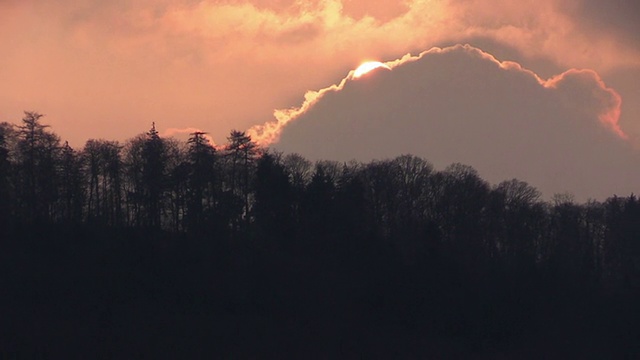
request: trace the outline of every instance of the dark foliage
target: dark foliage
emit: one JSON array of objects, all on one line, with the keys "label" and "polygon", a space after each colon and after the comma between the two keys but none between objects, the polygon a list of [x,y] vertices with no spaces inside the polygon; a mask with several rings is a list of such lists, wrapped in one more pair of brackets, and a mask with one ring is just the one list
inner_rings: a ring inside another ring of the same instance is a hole
[{"label": "dark foliage", "polygon": [[577,205],[567,196],[556,196],[553,203],[542,202],[538,190],[515,178],[492,187],[469,166],[456,164],[437,172],[427,161],[410,155],[366,164],[322,161],[314,165],[297,155],[283,155],[258,148],[244,132],[232,131],[226,147],[213,147],[199,131],[185,143],[159,137],[155,127],[125,143],[91,139],[80,152],[73,149],[40,123],[41,114],[28,112],[19,127],[0,123],[0,264],[3,294],[1,304],[0,350],[5,358],[57,358],[63,355],[88,358],[497,358],[630,358],[640,355],[637,339],[640,334],[640,200],[633,195]]}]

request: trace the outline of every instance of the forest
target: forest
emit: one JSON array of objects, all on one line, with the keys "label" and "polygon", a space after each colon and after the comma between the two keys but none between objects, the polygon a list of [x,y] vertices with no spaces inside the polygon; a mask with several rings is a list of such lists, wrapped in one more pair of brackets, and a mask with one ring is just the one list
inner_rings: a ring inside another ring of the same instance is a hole
[{"label": "forest", "polygon": [[470,166],[456,163],[438,171],[425,159],[406,154],[367,163],[323,161],[312,162],[297,154],[284,154],[257,146],[245,132],[231,131],[225,145],[211,146],[204,132],[191,133],[187,141],[161,137],[155,127],[122,143],[100,139],[88,140],[82,149],[74,149],[58,137],[37,112],[26,112],[18,124],[0,123],[0,277],[4,295],[0,297],[0,353],[3,358],[55,357],[69,353],[93,358],[188,357],[239,358],[568,358],[632,357],[640,354],[640,200],[633,194],[614,195],[603,201],[576,203],[569,194],[558,194],[548,201],[524,179],[510,179],[490,185]]}]

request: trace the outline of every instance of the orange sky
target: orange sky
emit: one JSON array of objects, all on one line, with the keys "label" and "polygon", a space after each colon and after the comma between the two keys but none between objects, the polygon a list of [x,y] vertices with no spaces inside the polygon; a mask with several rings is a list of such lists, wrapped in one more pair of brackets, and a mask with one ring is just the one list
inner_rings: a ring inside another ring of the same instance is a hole
[{"label": "orange sky", "polygon": [[623,98],[620,125],[633,141],[640,135],[640,13],[633,1],[561,0],[512,1],[468,0],[420,0],[400,2],[342,1],[275,1],[149,0],[127,1],[74,0],[59,2],[28,0],[2,0],[0,4],[0,121],[19,122],[23,110],[34,110],[46,114],[45,120],[62,138],[78,148],[89,138],[124,140],[147,130],[153,120],[160,130],[196,128],[210,132],[215,141],[221,142],[232,128],[243,130],[273,120],[273,110],[300,106],[307,91],[318,90],[337,83],[364,60],[392,61],[409,52],[415,54],[435,46],[469,43],[503,60],[513,60],[546,78],[574,68],[593,70]]}]

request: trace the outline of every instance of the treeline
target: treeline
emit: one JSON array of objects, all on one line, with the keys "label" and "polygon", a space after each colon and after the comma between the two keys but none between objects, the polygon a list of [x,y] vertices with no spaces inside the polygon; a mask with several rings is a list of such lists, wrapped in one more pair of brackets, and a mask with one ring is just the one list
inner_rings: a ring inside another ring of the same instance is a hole
[{"label": "treeline", "polygon": [[[316,350],[326,356],[357,355],[369,340],[385,339],[368,349],[373,352],[404,346],[402,356],[420,353],[422,346],[443,354],[499,348],[503,352],[515,340],[522,349],[540,346],[567,345],[550,334],[587,341],[598,340],[604,349],[613,343],[622,346],[624,336],[637,333],[637,327],[620,319],[637,319],[634,302],[640,298],[640,200],[633,195],[576,205],[569,196],[555,196],[553,202],[544,202],[536,188],[513,178],[492,187],[470,165],[454,164],[439,172],[427,161],[410,155],[370,163],[321,161],[313,163],[294,153],[286,155],[260,148],[244,132],[232,131],[225,146],[213,147],[201,132],[191,134],[187,143],[160,137],[153,125],[149,131],[124,142],[90,139],[81,150],[73,149],[42,123],[39,113],[27,112],[19,125],[0,124],[0,223],[6,249],[25,239],[33,240],[28,251],[53,245],[45,243],[56,237],[75,238],[89,258],[107,256],[121,266],[87,271],[120,280],[106,281],[109,291],[118,293],[129,280],[117,277],[120,271],[138,271],[135,262],[121,262],[139,255],[149,267],[159,266],[167,278],[146,271],[142,283],[157,285],[171,278],[178,298],[188,293],[205,300],[175,306],[201,310],[200,315],[173,321],[188,327],[206,327],[202,319],[216,320],[235,329],[237,336],[255,344],[244,355],[255,355],[259,349],[283,346],[281,335],[307,343],[325,340],[326,347],[297,349],[300,356]],[[119,317],[111,307],[106,328],[110,337],[127,326],[110,328]],[[174,251],[172,260],[144,257],[168,247]],[[228,355],[243,347],[226,344],[218,350]],[[261,334],[240,331],[236,321],[241,321]],[[176,310],[162,300],[157,312]],[[82,263],[68,249],[55,251]],[[39,254],[38,263],[47,263],[47,254]],[[585,351],[601,350],[595,341]],[[96,256],[92,242],[105,253]],[[138,240],[148,248],[130,245]],[[563,330],[545,329],[549,323]],[[17,279],[13,285],[16,290],[23,284]],[[282,333],[266,335],[268,329]],[[104,298],[91,300],[103,305]]]}]

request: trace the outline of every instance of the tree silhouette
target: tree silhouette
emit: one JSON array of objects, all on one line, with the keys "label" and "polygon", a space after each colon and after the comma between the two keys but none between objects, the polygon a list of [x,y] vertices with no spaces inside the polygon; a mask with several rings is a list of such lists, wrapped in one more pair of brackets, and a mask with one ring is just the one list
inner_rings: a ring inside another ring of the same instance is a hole
[{"label": "tree silhouette", "polygon": [[255,202],[252,211],[258,231],[264,236],[263,240],[276,246],[278,242],[286,242],[291,240],[293,228],[292,209],[292,189],[289,179],[289,175],[275,154],[264,152],[257,162],[256,174],[254,183],[255,195]]},{"label": "tree silhouette", "polygon": [[395,177],[393,181],[397,190],[393,214],[393,226],[392,230],[400,240],[397,245],[404,258],[410,261],[417,261],[416,258],[427,251],[427,247],[434,245],[427,242],[432,242],[436,239],[425,239],[425,237],[434,237],[435,227],[433,223],[434,199],[432,192],[430,179],[433,172],[433,166],[421,158],[409,155],[402,155],[392,160],[390,165],[394,171]]},{"label": "tree silhouette", "polygon": [[138,227],[142,226],[143,216],[144,197],[143,168],[143,149],[146,138],[146,135],[139,135],[131,139],[124,145],[122,161],[123,160],[125,180],[124,184],[126,204],[125,211],[126,223],[131,226]]},{"label": "tree silhouette", "polygon": [[[228,187],[230,197],[237,197],[242,200],[243,208],[242,218],[243,217],[247,226],[250,222],[250,198],[251,196],[250,189],[252,178],[254,174],[256,157],[258,153],[257,145],[251,139],[251,137],[243,132],[233,130],[227,139],[228,143],[226,147],[226,156],[228,169]],[[237,228],[239,219],[235,219],[233,223],[234,232]]]},{"label": "tree silhouette", "polygon": [[9,223],[9,216],[13,205],[13,201],[11,198],[12,193],[10,176],[12,168],[9,156],[9,150],[8,137],[11,130],[10,124],[6,123],[0,123],[0,228],[5,229]]},{"label": "tree silhouette", "polygon": [[142,182],[144,186],[143,194],[146,213],[146,225],[152,228],[159,228],[161,224],[161,217],[164,192],[166,185],[165,175],[166,175],[167,160],[166,147],[165,142],[160,138],[153,122],[152,127],[146,135],[142,151]]},{"label": "tree silhouette", "polygon": [[539,230],[545,226],[543,205],[540,201],[541,193],[527,183],[516,179],[504,181],[497,185],[491,194],[491,204],[493,210],[488,219],[495,224],[493,230],[493,244],[489,244],[503,260],[507,262],[514,271],[522,271],[531,270],[540,255],[536,251],[543,240]]},{"label": "tree silhouette", "polygon": [[190,228],[199,229],[204,226],[207,219],[211,220],[216,211],[217,202],[221,192],[218,171],[218,156],[216,150],[205,138],[206,133],[202,132],[195,132],[190,135],[188,142],[189,185],[188,204],[188,220]]},{"label": "tree silhouette", "polygon": [[640,215],[640,201],[632,194],[627,198],[612,197],[605,204],[606,222],[604,250],[606,273],[611,286],[625,292],[637,292],[640,285],[640,266],[638,262],[640,258]]},{"label": "tree silhouette", "polygon": [[112,226],[116,226],[121,224],[123,220],[122,209],[121,205],[122,199],[122,166],[120,153],[122,147],[116,142],[101,140],[89,140],[85,145],[83,152],[83,156],[87,167],[89,180],[88,197],[88,217],[95,221]]},{"label": "tree silhouette", "polygon": [[85,182],[83,178],[82,158],[66,141],[61,151],[60,168],[60,216],[63,222],[79,223],[82,222],[83,211],[83,207],[85,199],[84,188]]},{"label": "tree silhouette", "polygon": [[571,286],[591,281],[595,270],[595,264],[594,253],[584,232],[584,212],[582,208],[575,204],[566,202],[554,206],[551,211],[550,238],[553,245],[550,263],[556,273],[558,280],[567,286]]},{"label": "tree silhouette", "polygon": [[372,223],[374,227],[373,232],[382,237],[387,237],[390,235],[397,196],[397,184],[394,180],[395,174],[392,164],[388,161],[375,161],[370,163],[363,169],[362,174],[363,181],[365,185],[365,197],[371,208]]},{"label": "tree silhouette", "polygon": [[18,189],[19,202],[24,205],[21,211],[25,216],[22,218],[37,222],[46,222],[50,220],[53,205],[57,199],[56,186],[56,162],[59,149],[59,138],[53,133],[46,131],[48,125],[41,124],[40,120],[43,115],[35,112],[26,112],[18,129],[17,160],[16,168],[20,173],[20,182]]},{"label": "tree silhouette", "polygon": [[301,205],[305,189],[311,179],[312,173],[312,163],[308,160],[298,154],[288,154],[283,157],[282,163],[286,171],[289,175],[289,179],[292,189],[292,213],[293,221],[298,223],[301,216]]},{"label": "tree silhouette", "polygon": [[304,195],[302,206],[302,216],[303,220],[301,225],[303,230],[304,238],[313,243],[319,244],[323,241],[327,240],[334,230],[336,211],[336,183],[335,164],[328,162],[316,162],[315,169],[313,175]]},{"label": "tree silhouette", "polygon": [[483,213],[489,193],[489,185],[480,178],[476,170],[469,166],[457,163],[449,166],[435,177],[435,185],[438,189],[439,196],[436,201],[436,210],[446,246],[451,247],[460,254],[463,263],[469,266],[474,266],[476,261],[487,251],[485,239],[483,239],[483,232],[478,230],[483,229]]}]

